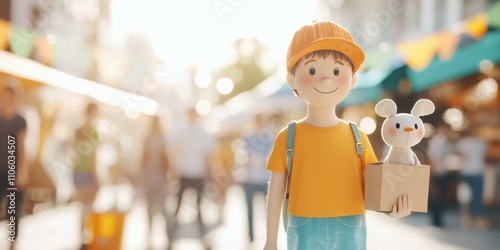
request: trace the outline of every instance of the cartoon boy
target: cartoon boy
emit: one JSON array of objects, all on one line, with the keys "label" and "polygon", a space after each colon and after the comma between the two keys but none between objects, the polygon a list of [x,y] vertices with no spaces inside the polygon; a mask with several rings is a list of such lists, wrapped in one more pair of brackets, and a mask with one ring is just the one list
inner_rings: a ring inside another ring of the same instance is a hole
[{"label": "cartoon boy", "polygon": [[[363,149],[362,155],[358,157],[355,137],[349,123],[335,116],[336,106],[345,98],[356,82],[356,72],[364,60],[364,52],[354,41],[350,33],[338,24],[328,21],[316,21],[299,29],[295,34],[288,49],[287,62],[288,75],[287,80],[289,85],[307,104],[307,116],[296,123],[294,138],[292,170],[290,180],[287,234],[288,249],[366,249],[366,227],[364,201],[364,171],[366,164],[378,161],[365,133],[359,130]],[[277,236],[287,174],[287,128],[278,134],[266,168],[272,172],[269,187],[267,211],[267,239],[265,249],[277,249]],[[410,214],[410,205],[407,196],[400,197],[389,216],[398,218]]]}]

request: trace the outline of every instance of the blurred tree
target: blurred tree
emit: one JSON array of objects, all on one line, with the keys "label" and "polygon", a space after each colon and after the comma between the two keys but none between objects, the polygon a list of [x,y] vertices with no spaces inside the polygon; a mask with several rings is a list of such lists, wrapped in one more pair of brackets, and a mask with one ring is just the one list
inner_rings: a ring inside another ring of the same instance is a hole
[{"label": "blurred tree", "polygon": [[240,93],[251,89],[268,77],[270,75],[265,72],[261,64],[261,58],[264,53],[264,49],[261,43],[256,38],[252,37],[252,38],[239,39],[232,44],[232,49],[234,49],[237,55],[237,61],[220,71],[220,77],[229,77],[234,83],[234,89],[230,94],[221,96],[219,101],[222,103],[226,101]]}]

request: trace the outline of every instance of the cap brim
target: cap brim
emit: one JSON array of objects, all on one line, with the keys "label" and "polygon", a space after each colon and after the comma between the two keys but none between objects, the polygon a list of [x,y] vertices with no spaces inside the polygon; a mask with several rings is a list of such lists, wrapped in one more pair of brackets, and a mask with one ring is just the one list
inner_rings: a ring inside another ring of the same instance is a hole
[{"label": "cap brim", "polygon": [[353,64],[354,70],[355,73],[363,62],[365,57],[363,50],[359,46],[352,42],[344,39],[338,38],[323,38],[315,41],[305,46],[303,50],[298,53],[290,59],[287,65],[288,72],[290,72],[294,65],[304,56],[312,52],[322,50],[332,50],[341,52],[349,58]]}]

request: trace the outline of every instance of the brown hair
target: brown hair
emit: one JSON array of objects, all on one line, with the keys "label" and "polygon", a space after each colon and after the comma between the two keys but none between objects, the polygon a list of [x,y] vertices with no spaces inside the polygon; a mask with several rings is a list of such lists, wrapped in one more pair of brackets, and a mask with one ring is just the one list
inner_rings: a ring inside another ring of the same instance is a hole
[{"label": "brown hair", "polygon": [[300,59],[292,68],[290,72],[294,76],[299,63],[305,59],[317,57],[321,57],[321,58],[325,59],[331,55],[332,55],[335,60],[338,60],[346,62],[351,66],[352,73],[354,74],[354,67],[351,60],[344,54],[338,51],[332,50],[318,50],[305,55],[305,56]]}]

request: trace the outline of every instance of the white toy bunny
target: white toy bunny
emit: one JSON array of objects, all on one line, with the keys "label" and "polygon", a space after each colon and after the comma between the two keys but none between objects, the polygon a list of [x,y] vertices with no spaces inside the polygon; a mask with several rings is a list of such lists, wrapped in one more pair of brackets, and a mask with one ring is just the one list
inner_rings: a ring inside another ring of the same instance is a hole
[{"label": "white toy bunny", "polygon": [[379,116],[387,118],[382,125],[381,131],[384,142],[391,147],[387,156],[384,160],[384,163],[389,164],[420,165],[420,161],[412,150],[411,147],[417,144],[423,139],[424,133],[424,128],[422,120],[418,117],[432,114],[435,109],[433,102],[424,98],[417,101],[411,111],[411,114],[405,113],[396,114],[397,112],[397,106],[395,102],[389,99],[384,99],[377,103],[375,110]]}]

